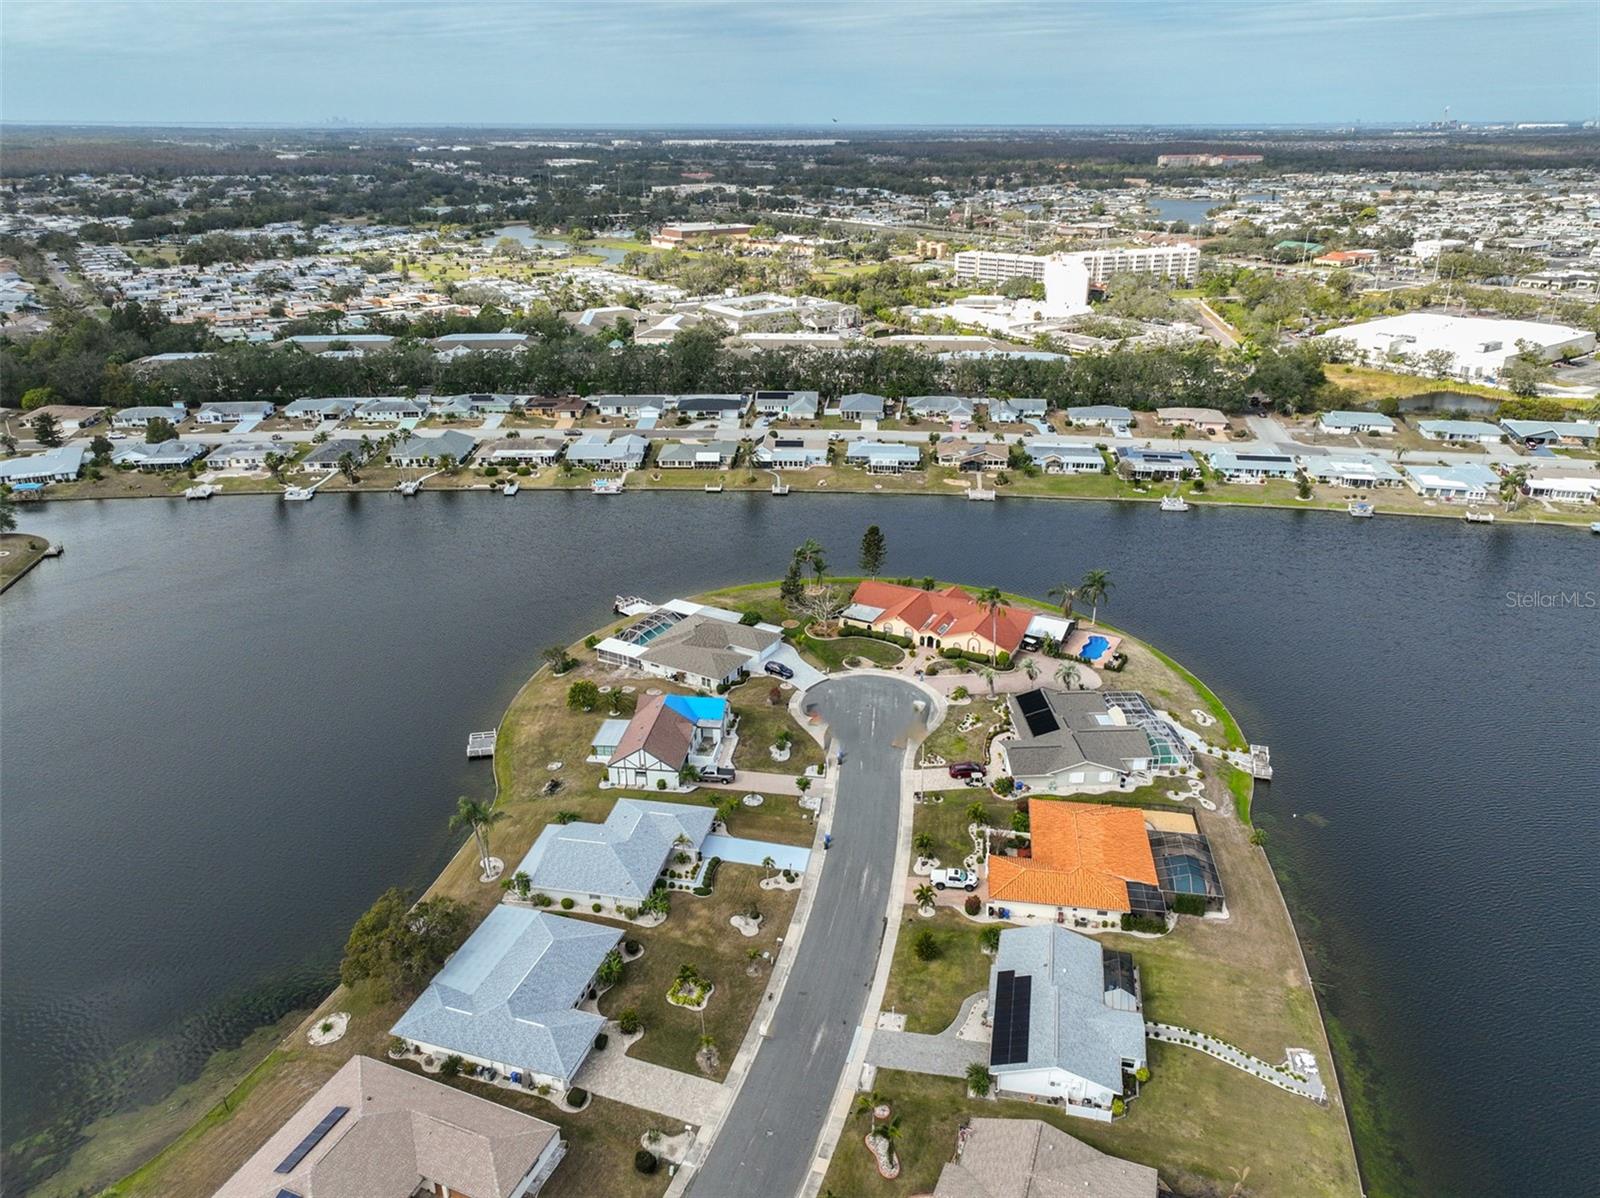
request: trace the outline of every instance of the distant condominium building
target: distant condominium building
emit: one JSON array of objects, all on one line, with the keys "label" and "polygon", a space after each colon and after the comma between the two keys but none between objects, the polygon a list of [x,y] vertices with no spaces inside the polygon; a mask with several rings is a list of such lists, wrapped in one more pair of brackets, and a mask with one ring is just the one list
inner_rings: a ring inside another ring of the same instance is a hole
[{"label": "distant condominium building", "polygon": [[1110,247],[1049,256],[978,250],[962,251],[954,255],[955,275],[958,280],[998,284],[1018,277],[1045,281],[1047,263],[1054,259],[1082,265],[1091,283],[1103,283],[1112,276],[1125,273],[1152,274],[1175,280],[1191,281],[1198,276],[1200,253],[1197,244],[1180,243],[1171,245]]},{"label": "distant condominium building", "polygon": [[1263,162],[1263,154],[1219,154],[1195,153],[1193,154],[1168,154],[1158,155],[1157,162],[1158,167],[1221,167],[1254,164]]}]

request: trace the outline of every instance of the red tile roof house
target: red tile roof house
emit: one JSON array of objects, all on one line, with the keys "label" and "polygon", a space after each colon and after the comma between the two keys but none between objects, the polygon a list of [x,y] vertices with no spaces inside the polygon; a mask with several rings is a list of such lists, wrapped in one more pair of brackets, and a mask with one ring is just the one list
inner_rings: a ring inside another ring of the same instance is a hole
[{"label": "red tile roof house", "polygon": [[1032,613],[1004,605],[993,613],[958,586],[935,592],[871,579],[858,584],[852,603],[842,614],[842,621],[909,638],[917,645],[939,649],[951,648],[982,655],[1017,652],[1032,620]]}]

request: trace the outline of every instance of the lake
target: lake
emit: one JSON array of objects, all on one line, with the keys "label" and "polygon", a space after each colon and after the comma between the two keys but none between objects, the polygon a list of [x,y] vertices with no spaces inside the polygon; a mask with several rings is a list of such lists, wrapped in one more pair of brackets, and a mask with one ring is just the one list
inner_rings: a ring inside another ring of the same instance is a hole
[{"label": "lake", "polygon": [[[1150,197],[1145,200],[1146,206],[1154,211],[1158,218],[1165,221],[1186,221],[1192,226],[1207,224],[1207,212],[1228,202],[1223,199],[1198,199],[1178,197]],[[1239,196],[1239,203],[1255,203],[1268,201],[1274,197],[1266,194],[1249,194]]]},{"label": "lake", "polygon": [[251,498],[56,503],[24,511],[23,528],[67,545],[0,600],[4,797],[0,897],[5,919],[0,1001],[4,1135],[8,1143],[41,1127],[156,1098],[254,1027],[322,994],[352,922],[386,886],[424,886],[456,847],[444,824],[459,794],[490,795],[490,766],[464,759],[466,733],[493,726],[547,645],[570,642],[608,619],[615,593],[668,597],[781,574],[793,547],[814,535],[843,573],[867,524],[879,523],[889,543],[888,573],[929,574],[1036,595],[1104,567],[1116,583],[1103,615],[1176,656],[1216,689],[1253,739],[1271,745],[1277,776],[1256,805],[1321,987],[1385,1122],[1360,1145],[1393,1194],[1582,1193],[1600,1167],[1592,993],[1600,986],[1600,947],[1588,926],[1600,896],[1600,737],[1595,704],[1600,611],[1541,597],[1600,588],[1595,537],[1567,530],[1469,526],[1451,521],[1223,509],[1164,516],[1149,505],[1009,501],[979,505],[929,498],[644,493],[611,497],[525,493],[513,501],[481,493],[324,495],[310,505]]},{"label": "lake", "polygon": [[555,252],[566,255],[580,253],[599,257],[608,265],[620,265],[627,252],[616,248],[592,245],[576,247],[566,240],[536,235],[529,225],[510,225],[497,229],[483,240],[483,244],[492,247],[502,239],[512,239],[527,247]]}]

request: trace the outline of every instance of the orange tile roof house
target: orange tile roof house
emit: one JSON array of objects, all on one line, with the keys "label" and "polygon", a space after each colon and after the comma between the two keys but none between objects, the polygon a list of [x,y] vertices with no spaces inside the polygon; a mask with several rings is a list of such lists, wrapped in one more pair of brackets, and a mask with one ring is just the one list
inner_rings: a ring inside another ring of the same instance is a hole
[{"label": "orange tile roof house", "polygon": [[993,613],[960,588],[954,586],[942,591],[930,591],[871,579],[858,584],[852,603],[842,614],[843,621],[910,638],[917,644],[939,649],[952,648],[985,655],[995,651],[1016,653],[1032,621],[1032,613],[1004,605]]},{"label": "orange tile roof house", "polygon": [[1164,912],[1166,908],[1142,809],[1046,800],[1034,800],[1029,806],[1032,858],[992,856],[987,861],[988,900],[991,906],[1020,907],[1022,917],[1058,919],[1119,916],[1124,913]]}]

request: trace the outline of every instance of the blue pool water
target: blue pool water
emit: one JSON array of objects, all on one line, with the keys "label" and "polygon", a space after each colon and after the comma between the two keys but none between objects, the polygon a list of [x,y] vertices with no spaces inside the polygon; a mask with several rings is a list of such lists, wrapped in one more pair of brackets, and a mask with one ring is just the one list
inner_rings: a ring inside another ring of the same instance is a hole
[{"label": "blue pool water", "polygon": [[1082,652],[1083,657],[1091,662],[1097,661],[1109,649],[1109,642],[1107,638],[1097,635],[1092,635],[1087,639]]}]

